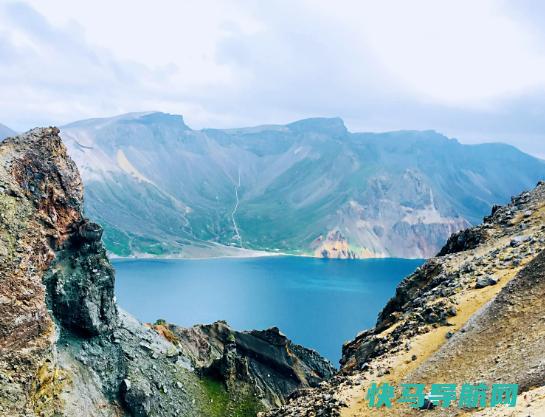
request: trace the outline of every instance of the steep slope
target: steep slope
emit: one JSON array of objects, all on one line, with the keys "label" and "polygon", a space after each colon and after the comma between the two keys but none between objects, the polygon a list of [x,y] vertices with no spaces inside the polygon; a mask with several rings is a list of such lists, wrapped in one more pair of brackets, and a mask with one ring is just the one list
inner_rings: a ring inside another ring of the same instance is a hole
[{"label": "steep slope", "polygon": [[16,134],[16,132],[15,132],[6,126],[0,123],[0,140],[1,140],[9,136],[12,136]]},{"label": "steep slope", "polygon": [[[74,162],[68,157],[57,128],[47,128],[9,138],[0,143],[0,417],[51,417],[190,416],[199,417],[250,416],[272,405],[282,404],[295,388],[314,386],[334,372],[330,364],[314,352],[293,344],[275,329],[254,333],[255,342],[251,351],[236,344],[231,346],[228,336],[235,333],[223,325],[227,339],[216,349],[214,360],[196,367],[190,354],[200,346],[201,340],[188,331],[183,346],[170,339],[166,333],[142,324],[116,307],[114,296],[114,272],[101,241],[103,229],[82,216],[83,186]],[[284,362],[265,361],[273,376],[266,391],[258,391],[253,381],[259,374],[247,365],[255,363],[254,356],[271,357],[271,352]],[[249,337],[237,332],[236,339]]]},{"label": "steep slope", "polygon": [[[399,285],[394,296],[379,315],[375,328],[363,332],[343,347],[341,374],[319,389],[306,391],[304,395],[295,395],[289,406],[270,412],[270,416],[298,415],[305,416],[324,406],[323,395],[328,395],[326,416],[416,416],[423,412],[404,405],[396,405],[390,409],[370,408],[364,398],[371,382],[388,382],[397,386],[401,383],[425,383],[428,390],[431,383],[483,383],[489,385],[496,383],[518,384],[522,402],[536,410],[545,410],[543,353],[545,349],[545,251],[545,183],[540,183],[535,190],[522,194],[505,207],[496,207],[481,225],[453,235],[437,257],[431,259]],[[426,410],[429,416],[480,415],[475,412],[454,407]],[[499,406],[494,410],[483,411],[483,415],[507,416],[513,415],[528,416],[528,407],[517,407],[518,411]]]},{"label": "steep slope", "polygon": [[493,204],[506,201],[513,194],[527,188],[545,176],[545,163],[506,145],[496,144],[468,146],[431,131],[405,131],[380,134],[349,133],[341,119],[308,119],[286,125],[223,130],[211,129],[195,131],[186,126],[182,117],[160,113],[141,113],[77,122],[62,128],[62,134],[86,184],[86,209],[89,216],[105,226],[105,241],[109,250],[118,255],[143,254],[174,254],[180,256],[203,256],[241,248],[329,257],[367,257],[372,256],[431,257],[452,233],[477,223]]}]

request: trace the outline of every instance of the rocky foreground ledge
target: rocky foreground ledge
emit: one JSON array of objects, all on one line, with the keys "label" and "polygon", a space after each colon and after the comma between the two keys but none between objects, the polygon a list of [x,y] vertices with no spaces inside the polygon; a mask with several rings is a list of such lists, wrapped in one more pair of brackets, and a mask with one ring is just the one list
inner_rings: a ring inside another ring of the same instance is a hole
[{"label": "rocky foreground ledge", "polygon": [[83,188],[76,166],[68,156],[55,127],[35,130],[0,142],[0,416],[105,416],[250,416],[285,403],[286,397],[298,389],[316,386],[335,372],[330,364],[315,352],[292,343],[276,329],[250,332],[235,332],[223,322],[186,329],[160,322],[152,326],[144,325],[117,308],[114,297],[114,273],[101,242],[102,228],[82,217]]},{"label": "rocky foreground ledge", "polygon": [[[504,207],[495,206],[481,225],[452,235],[437,257],[432,258],[401,282],[394,296],[380,313],[375,327],[362,333],[343,346],[342,366],[338,375],[316,388],[300,390],[291,396],[288,404],[265,414],[269,416],[397,416],[482,416],[537,417],[545,414],[545,184],[541,181],[535,189],[513,198],[510,204]],[[399,383],[423,383],[429,385],[433,383],[476,384],[519,384],[519,404],[513,409],[501,406],[491,409],[466,410],[455,407],[421,411],[402,405],[382,409],[369,408],[364,398],[371,382],[386,382],[399,387]]]}]

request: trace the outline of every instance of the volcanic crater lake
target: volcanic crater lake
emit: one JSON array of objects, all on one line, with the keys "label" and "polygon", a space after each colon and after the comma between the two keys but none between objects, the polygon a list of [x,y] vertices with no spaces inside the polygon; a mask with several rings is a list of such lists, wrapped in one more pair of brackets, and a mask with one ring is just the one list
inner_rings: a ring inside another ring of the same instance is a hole
[{"label": "volcanic crater lake", "polygon": [[378,313],[395,291],[396,285],[424,261],[405,259],[332,260],[297,257],[276,257],[204,259],[199,260],[113,260],[117,272],[116,295],[120,306],[144,322],[153,322],[160,318],[185,327],[225,320],[236,330],[264,329],[275,325],[293,341],[316,350],[337,365],[343,342],[352,339],[359,331],[374,326]]}]

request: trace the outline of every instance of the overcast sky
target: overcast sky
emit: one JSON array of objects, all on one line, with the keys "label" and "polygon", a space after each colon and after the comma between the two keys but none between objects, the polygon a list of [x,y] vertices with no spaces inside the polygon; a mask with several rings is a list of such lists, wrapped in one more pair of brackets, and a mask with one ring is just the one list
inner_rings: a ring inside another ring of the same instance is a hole
[{"label": "overcast sky", "polygon": [[20,131],[39,125],[60,124],[88,117],[109,116],[127,112],[154,110],[183,114],[190,127],[236,127],[268,123],[285,123],[305,117],[341,116],[352,131],[376,131],[406,129],[434,129],[465,142],[501,141],[511,143],[526,151],[545,158],[545,3],[538,0],[522,1],[443,1],[281,0],[277,1],[181,0],[32,0],[22,1],[0,0],[0,122]]}]

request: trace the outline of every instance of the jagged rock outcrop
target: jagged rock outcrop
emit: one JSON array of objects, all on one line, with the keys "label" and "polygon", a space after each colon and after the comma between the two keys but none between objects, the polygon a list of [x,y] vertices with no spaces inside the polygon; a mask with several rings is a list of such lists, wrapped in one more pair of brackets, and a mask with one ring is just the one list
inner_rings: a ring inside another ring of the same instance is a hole
[{"label": "jagged rock outcrop", "polygon": [[201,373],[221,380],[232,394],[250,388],[251,394],[270,406],[281,406],[286,398],[298,388],[317,386],[321,381],[331,378],[335,372],[329,361],[325,360],[316,352],[293,343],[276,328],[259,331],[239,332],[232,329],[224,322],[217,322],[210,325],[199,325],[189,328],[166,324],[156,324],[154,327],[157,331],[173,341],[191,361],[193,366]]},{"label": "jagged rock outcrop", "polygon": [[60,247],[44,279],[48,291],[49,305],[55,316],[63,326],[73,331],[87,335],[98,335],[112,329],[117,323],[117,313],[114,301],[114,271],[107,259],[105,251],[101,243],[102,228],[84,218],[79,224],[74,224],[74,230],[69,240]]},{"label": "jagged rock outcrop", "polygon": [[[68,156],[55,127],[35,130],[0,142],[0,417],[56,416],[118,417],[123,416],[148,417],[187,417],[251,416],[273,403],[283,403],[285,395],[296,389],[317,383],[331,374],[328,363],[313,352],[292,344],[277,331],[237,333],[235,349],[223,338],[224,348],[217,357],[210,356],[208,367],[196,369],[192,344],[199,341],[187,338],[183,346],[141,323],[116,307],[114,296],[114,272],[101,242],[102,228],[82,216],[83,188],[76,166]],[[267,369],[272,377],[262,387],[268,392],[259,398],[253,384]]]},{"label": "jagged rock outcrop", "polygon": [[[403,405],[377,410],[369,408],[364,398],[366,390],[372,382],[409,383],[435,383],[486,383],[517,383],[527,408],[519,406],[513,415],[505,406],[474,415],[528,416],[527,409],[545,410],[543,353],[545,349],[545,220],[545,183],[540,182],[535,189],[513,198],[508,206],[494,208],[481,225],[453,235],[437,257],[431,259],[400,283],[394,296],[380,313],[375,328],[365,331],[343,346],[340,374],[315,389],[308,389],[293,395],[287,405],[270,412],[266,416],[309,416],[313,415],[334,416],[416,416],[423,412]],[[461,415],[468,411],[455,407],[444,409],[439,407],[425,412],[431,416],[450,416]]]},{"label": "jagged rock outcrop", "polygon": [[[437,256],[441,256],[462,251],[473,249],[483,243],[487,237],[487,233],[479,228],[468,228],[451,235],[443,248],[442,247]],[[493,211],[497,210],[498,206],[494,206]]]}]

